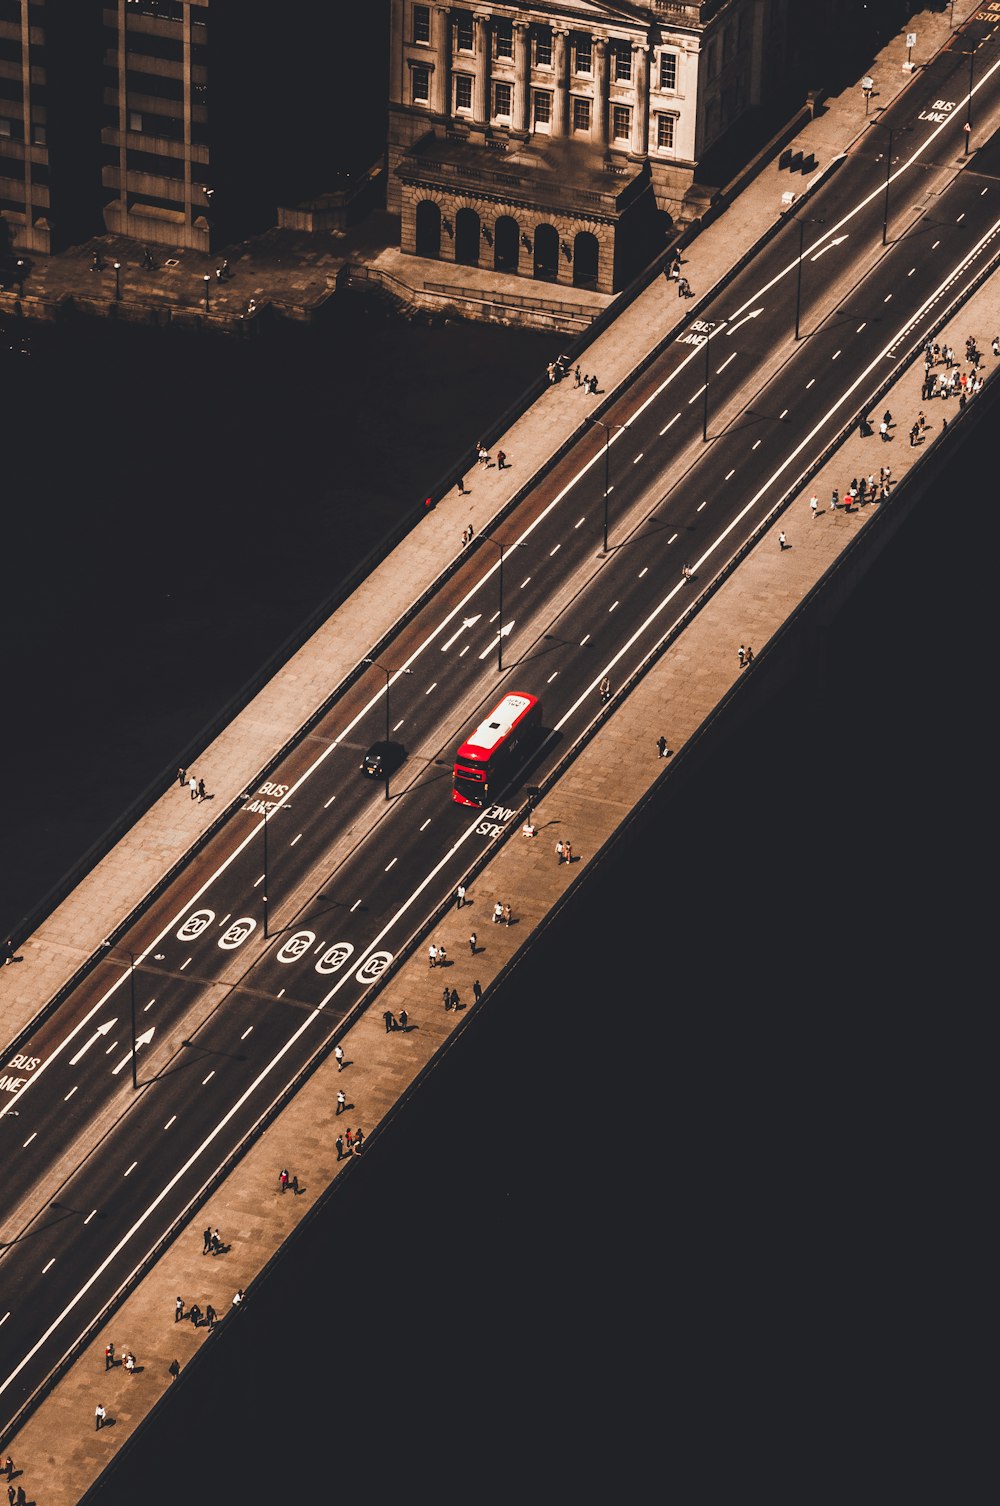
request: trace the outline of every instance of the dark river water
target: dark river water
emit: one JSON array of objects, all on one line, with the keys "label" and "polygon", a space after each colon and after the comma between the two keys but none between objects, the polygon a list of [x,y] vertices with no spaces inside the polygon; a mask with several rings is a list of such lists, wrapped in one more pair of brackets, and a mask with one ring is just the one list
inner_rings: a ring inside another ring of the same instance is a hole
[{"label": "dark river water", "polygon": [[[986,1114],[974,1063],[982,1056],[983,871],[992,786],[983,755],[988,551],[976,545],[992,502],[986,437],[958,451],[945,495],[930,498],[840,617],[822,674],[808,670],[713,759],[685,800],[654,808],[478,1019],[430,1083],[258,1287],[243,1321],[214,1335],[208,1361],[192,1365],[92,1498],[107,1502],[393,1499],[651,1499],[681,1468],[698,1470],[697,1498],[718,1499],[736,1476],[805,1483],[837,1417],[892,1416],[885,1376],[910,1352],[914,1315],[949,1251]],[[4,399],[4,852],[0,912],[17,920],[228,699],[556,349],[552,341],[490,329],[422,329],[352,306],[342,336],[299,352],[107,343],[100,333],[15,363]]]}]

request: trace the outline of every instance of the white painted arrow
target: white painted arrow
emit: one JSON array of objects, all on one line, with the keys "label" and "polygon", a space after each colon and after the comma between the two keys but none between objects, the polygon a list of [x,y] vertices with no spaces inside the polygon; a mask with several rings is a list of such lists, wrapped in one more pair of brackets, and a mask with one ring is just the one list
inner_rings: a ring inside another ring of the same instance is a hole
[{"label": "white painted arrow", "polygon": [[97,1028],[93,1034],[70,1060],[70,1065],[76,1065],[81,1059],[89,1048],[101,1037],[105,1035],[112,1029],[116,1022],[116,1019],[112,1019]]},{"label": "white painted arrow", "polygon": [[489,645],[479,656],[480,661],[486,659],[499,645],[501,638],[508,636],[512,630],[514,624],[513,619],[497,634]]},{"label": "white painted arrow", "polygon": [[725,334],[730,335],[744,323],[751,319],[758,317],[764,311],[763,308],[758,308],[746,314],[743,318],[736,321],[728,327]]},{"label": "white painted arrow", "polygon": [[[141,1046],[150,1042],[155,1032],[155,1027],[150,1027],[149,1030],[137,1036],[135,1041],[136,1051]],[[127,1065],[131,1062],[132,1055],[131,1050],[113,1070],[111,1074],[116,1075]]]},{"label": "white painted arrow", "polygon": [[847,234],[843,235],[832,239],[818,251],[815,255],[811,257],[811,261],[817,260],[828,250],[832,247],[839,245],[848,238]]},{"label": "white painted arrow", "polygon": [[457,640],[461,636],[463,632],[475,625],[480,619],[481,614],[477,614],[463,619],[462,626],[446,642],[441,645],[441,652],[447,651]]}]

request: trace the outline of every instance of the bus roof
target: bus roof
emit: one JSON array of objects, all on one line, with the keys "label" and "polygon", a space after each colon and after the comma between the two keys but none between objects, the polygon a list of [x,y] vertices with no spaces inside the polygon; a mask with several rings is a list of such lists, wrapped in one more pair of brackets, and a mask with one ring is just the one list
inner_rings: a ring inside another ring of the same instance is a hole
[{"label": "bus roof", "polygon": [[488,758],[496,748],[522,719],[537,703],[537,697],[529,694],[509,693],[501,700],[458,750],[457,757],[470,758],[482,761]]}]

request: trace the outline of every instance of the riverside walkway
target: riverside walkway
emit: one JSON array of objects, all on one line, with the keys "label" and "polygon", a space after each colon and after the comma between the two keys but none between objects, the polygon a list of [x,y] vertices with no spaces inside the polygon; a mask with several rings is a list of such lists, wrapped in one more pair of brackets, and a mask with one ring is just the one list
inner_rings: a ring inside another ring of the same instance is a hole
[{"label": "riverside walkway", "polygon": [[[538,807],[539,838],[528,841],[515,831],[470,880],[467,907],[445,912],[427,936],[444,943],[453,962],[447,976],[466,1008],[445,1014],[422,947],[397,966],[373,1010],[360,1016],[341,1039],[350,1068],[341,1074],[332,1056],[319,1067],[200,1210],[197,1223],[224,1229],[233,1246],[223,1268],[201,1259],[201,1237],[191,1228],[178,1237],[39,1406],[2,1446],[15,1455],[29,1497],[53,1506],[77,1502],[172,1382],[168,1366],[177,1358],[182,1370],[210,1334],[172,1320],[175,1293],[227,1315],[237,1287],[252,1301],[254,1278],[324,1190],[345,1173],[363,1175],[363,1159],[336,1160],[336,1090],[348,1087],[352,1122],[370,1137],[401,1104],[422,1071],[472,1013],[474,980],[486,991],[505,970],[518,966],[531,937],[586,874],[614,833],[692,743],[718,706],[767,669],[768,647],[794,612],[880,514],[876,506],[830,512],[830,492],[885,461],[877,434],[864,438],[855,431],[724,584],[708,598],[689,626],[614,711]],[[417,600],[436,580],[442,560],[460,553],[462,530],[471,523],[480,535],[600,402],[565,382],[552,387],[497,441],[511,457],[511,470],[475,471],[468,496],[449,495],[429,514],[194,764],[217,797],[210,807],[173,786],[17,952],[23,961],[0,971],[0,1031],[13,1042],[114,929],[200,840],[220,810],[234,803],[356,663],[393,626],[399,602]],[[788,178],[774,163],[685,250],[685,271],[697,298],[718,283],[779,215]],[[586,367],[596,372],[604,395],[624,383],[643,354],[683,312],[672,285],[657,278],[587,350]],[[864,129],[864,104],[857,86],[832,101],[792,145],[815,154],[820,171]],[[901,375],[885,399],[898,418],[898,442],[891,446],[894,487],[943,440],[939,417],[929,445],[910,450],[904,433],[920,405],[920,365]],[[962,351],[967,334],[978,337],[989,379],[999,363],[990,353],[990,339],[1000,327],[1000,289],[993,278],[977,293],[942,337]],[[871,69],[883,102],[904,85],[905,38],[890,43]],[[137,1378],[103,1368],[108,1339],[136,1350],[144,1370]],[[924,61],[948,37],[948,16],[922,14],[918,21]],[[287,1163],[310,1190],[303,1198],[281,1195],[275,1169]],[[381,1023],[384,1008],[406,1012],[418,1029],[389,1036]],[[496,899],[512,904],[516,926],[489,923]],[[558,837],[571,839],[576,862],[558,865],[552,848]],[[757,659],[749,674],[739,669],[738,644],[752,643]],[[117,1426],[97,1433],[92,1418],[100,1400]],[[466,938],[474,927],[483,949],[473,959]],[[661,760],[655,742],[665,735],[672,756]],[[808,502],[813,490],[824,502],[815,518]],[[975,8],[958,5],[956,25]],[[793,547],[778,550],[778,527]]]}]

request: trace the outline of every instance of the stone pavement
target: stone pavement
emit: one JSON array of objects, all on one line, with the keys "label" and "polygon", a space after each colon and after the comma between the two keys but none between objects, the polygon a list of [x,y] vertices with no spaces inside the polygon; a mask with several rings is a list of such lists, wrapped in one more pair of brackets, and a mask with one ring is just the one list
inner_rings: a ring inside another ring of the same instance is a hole
[{"label": "stone pavement", "polygon": [[[400,964],[372,1011],[352,1022],[341,1039],[349,1065],[340,1073],[332,1057],[322,1063],[44,1401],[5,1446],[24,1469],[29,1496],[50,1505],[75,1502],[170,1384],[170,1361],[185,1365],[211,1335],[172,1319],[175,1295],[228,1316],[233,1293],[242,1286],[252,1306],[252,1282],[275,1250],[339,1174],[363,1175],[362,1156],[336,1160],[335,1138],[347,1125],[371,1135],[397,1109],[418,1076],[468,1016],[476,979],[487,992],[612,835],[742,677],[735,648],[747,642],[766,663],[766,644],[879,511],[871,506],[830,513],[830,491],[891,461],[896,485],[928,447],[910,448],[905,435],[919,406],[920,366],[905,373],[885,398],[898,420],[892,444],[856,432],[780,516],[790,548],[779,549],[773,528],[611,716],[543,801],[537,813],[538,837],[514,834],[469,881],[469,905],[445,912],[428,936],[445,944],[451,964],[443,973],[429,970],[424,947]],[[510,472],[477,472],[470,497],[451,496],[431,512],[194,764],[223,807],[235,800],[345,674],[391,628],[397,602],[414,600],[433,584],[442,558],[459,551],[461,530],[470,520],[480,533],[562,441],[577,431],[595,402],[566,382],[552,388],[499,440],[515,464]],[[200,837],[215,817],[173,787],[21,948],[23,963],[0,970],[0,1020],[6,1040],[14,1039],[96,946]],[[690,245],[686,270],[698,295],[716,282],[774,219],[787,176],[768,167],[731,208]],[[651,338],[677,318],[677,295],[659,278],[585,353],[606,391],[624,381]],[[818,155],[844,149],[864,125],[863,103],[854,87],[805,129],[797,144]],[[997,367],[988,343],[1000,326],[1000,290],[991,279],[944,335],[961,354],[967,333],[977,335],[988,373]],[[871,69],[886,101],[906,54],[899,37]],[[135,1376],[103,1371],[107,1340],[134,1350],[143,1369]],[[223,1259],[202,1256],[200,1230],[217,1225],[233,1248]],[[934,25],[946,35],[947,17],[922,15],[910,24],[930,50]],[[279,1193],[276,1173],[283,1164],[300,1179],[301,1195]],[[409,1013],[407,1033],[384,1031],[384,1008]],[[490,919],[496,899],[512,904],[514,924],[505,928]],[[442,1009],[442,977],[460,993],[460,1011]],[[698,580],[677,583],[678,612],[698,594]],[[946,403],[924,404],[937,443]],[[92,1418],[100,1400],[117,1425],[97,1434]],[[560,837],[573,843],[573,863],[558,864],[553,845]],[[663,733],[673,756],[661,762],[654,741]],[[348,1111],[336,1115],[337,1088],[347,1091]],[[473,958],[466,939],[475,927],[481,949]],[[814,518],[807,498],[814,489],[823,506]],[[974,8],[956,4],[956,23]]]}]

